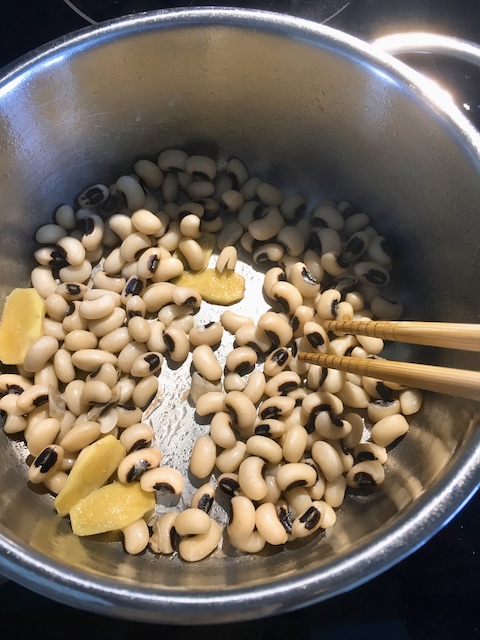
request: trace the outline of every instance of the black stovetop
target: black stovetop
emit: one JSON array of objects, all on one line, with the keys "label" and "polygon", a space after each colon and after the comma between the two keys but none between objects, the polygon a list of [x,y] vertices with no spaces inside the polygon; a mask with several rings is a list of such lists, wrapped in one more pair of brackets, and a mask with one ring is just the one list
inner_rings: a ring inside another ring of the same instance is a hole
[{"label": "black stovetop", "polygon": [[[168,638],[222,639],[285,640],[298,636],[306,640],[320,639],[327,640],[387,638],[391,640],[423,639],[448,640],[480,637],[480,493],[455,518],[423,547],[389,571],[348,593],[298,611],[259,621],[207,627],[177,627],[143,624],[117,620],[73,609],[44,598],[8,581],[0,585],[0,638],[4,640],[35,635],[52,639],[92,634],[97,638],[127,639],[153,634]],[[282,12],[322,22],[367,40],[393,32],[411,30],[444,33],[480,43],[480,0],[315,0],[297,0],[221,2],[162,2],[158,0],[18,0],[10,3],[2,2],[0,9],[0,68],[36,47],[64,34],[107,19],[145,10],[200,4],[247,7]],[[432,57],[416,57],[415,65],[447,86],[476,125],[480,129],[480,71],[467,65]]]}]

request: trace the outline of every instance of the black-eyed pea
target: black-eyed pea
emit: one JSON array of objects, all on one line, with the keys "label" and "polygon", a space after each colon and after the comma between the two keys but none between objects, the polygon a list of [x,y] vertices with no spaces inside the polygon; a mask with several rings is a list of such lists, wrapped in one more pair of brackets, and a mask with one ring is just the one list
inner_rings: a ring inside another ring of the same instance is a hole
[{"label": "black-eyed pea", "polygon": [[28,480],[34,484],[41,483],[45,479],[52,475],[56,472],[61,469],[64,450],[60,445],[51,444],[41,451],[35,459],[29,468],[28,475]]},{"label": "black-eyed pea", "polygon": [[351,450],[355,448],[361,441],[363,437],[365,429],[365,421],[363,417],[357,413],[353,412],[345,414],[344,418],[352,425],[352,430],[349,435],[344,438],[343,443],[347,448]]},{"label": "black-eyed pea", "polygon": [[274,464],[280,463],[283,457],[282,447],[276,442],[273,439],[259,435],[254,435],[249,437],[246,443],[246,450],[248,454],[262,458],[268,462]]},{"label": "black-eyed pea", "polygon": [[363,213],[354,213],[346,218],[343,230],[346,235],[350,236],[359,231],[363,229],[369,225],[370,220],[367,214]]},{"label": "black-eyed pea", "polygon": [[[123,347],[118,354],[118,358],[116,364],[117,368],[122,372],[128,374],[131,370],[133,365],[138,358],[148,353],[148,347],[143,343],[132,341],[127,327],[123,327],[120,329],[126,329],[126,334],[128,334],[129,338],[128,342]],[[113,341],[111,345],[107,341],[107,345],[115,348],[120,345],[115,345]],[[124,334],[124,339],[127,337]],[[107,339],[109,336],[105,336]]]},{"label": "black-eyed pea", "polygon": [[[89,331],[98,338],[102,338],[116,329],[121,328],[124,323],[126,316],[126,309],[115,307],[111,313],[107,316],[98,320],[88,321],[88,327]],[[65,328],[67,329],[66,323],[69,317],[66,317],[63,323]],[[87,328],[86,326],[77,327],[83,329]]]},{"label": "black-eyed pea", "polygon": [[197,508],[203,511],[208,514],[212,508],[215,495],[215,488],[209,483],[205,483],[196,491],[192,497],[190,505],[191,508]]},{"label": "black-eyed pea", "polygon": [[77,459],[79,454],[76,452],[64,452],[64,454],[61,466],[61,471],[66,472],[71,470],[76,462]]},{"label": "black-eyed pea", "polygon": [[385,477],[384,467],[378,462],[374,460],[370,460],[356,463],[348,472],[346,476],[347,486],[354,488],[360,488],[377,486],[383,482]]},{"label": "black-eyed pea", "polygon": [[56,377],[63,383],[67,384],[76,378],[76,373],[72,361],[71,355],[68,350],[64,348],[60,348],[55,354],[53,360],[53,365]]},{"label": "black-eyed pea", "polygon": [[308,342],[315,351],[319,353],[328,353],[330,346],[330,341],[324,328],[320,324],[313,322],[306,322],[304,326],[304,334]]},{"label": "black-eyed pea", "polygon": [[162,223],[158,217],[153,213],[143,208],[135,210],[131,217],[132,223],[136,231],[147,236],[156,235],[162,228]]},{"label": "black-eyed pea", "polygon": [[317,476],[316,470],[312,466],[305,463],[297,462],[299,463],[286,463],[280,467],[276,475],[276,482],[281,491],[289,491],[297,487],[307,487],[312,486],[316,482]]},{"label": "black-eyed pea", "polygon": [[218,381],[222,376],[222,369],[216,358],[216,357],[212,349],[209,345],[201,345],[194,348],[192,352],[192,359],[195,369],[206,379],[212,382]]},{"label": "black-eyed pea", "polygon": [[75,367],[86,372],[92,372],[96,370],[105,363],[109,363],[113,365],[117,365],[117,358],[114,354],[98,349],[82,349],[72,354],[72,362]]},{"label": "black-eyed pea", "polygon": [[190,348],[190,342],[186,333],[178,327],[173,326],[169,326],[164,331],[163,335],[170,358],[175,362],[183,362],[188,356]]},{"label": "black-eyed pea", "polygon": [[148,350],[163,353],[167,352],[167,345],[165,342],[164,337],[165,325],[157,320],[155,320],[150,323],[150,328],[151,334],[149,338],[146,343]]},{"label": "black-eyed pea", "polygon": [[225,400],[227,395],[220,391],[215,391],[211,392],[208,392],[200,396],[196,403],[195,409],[199,416],[204,416],[217,413],[225,410]]},{"label": "black-eyed pea", "polygon": [[303,538],[309,536],[322,527],[323,522],[325,518],[325,502],[318,500],[320,501],[313,501],[309,507],[302,513],[296,517],[292,525],[292,534],[297,538]]},{"label": "black-eyed pea", "polygon": [[207,156],[199,155],[193,155],[186,158],[184,168],[186,172],[197,178],[209,180],[213,180],[217,173],[217,164],[213,159]]},{"label": "black-eyed pea", "polygon": [[314,460],[317,464],[320,470],[327,481],[335,481],[344,471],[344,466],[341,457],[333,445],[323,440],[319,440],[314,443],[312,447],[311,453]]},{"label": "black-eyed pea", "polygon": [[266,382],[265,375],[260,371],[254,371],[249,375],[247,383],[242,393],[255,405],[260,401],[263,396],[265,390]]},{"label": "black-eyed pea", "polygon": [[23,368],[27,371],[32,372],[40,371],[55,354],[59,347],[58,340],[52,336],[44,335],[33,342],[26,352],[23,364]]},{"label": "black-eyed pea", "polygon": [[252,500],[256,501],[261,500],[265,497],[268,491],[268,487],[263,476],[263,469],[265,465],[264,459],[256,456],[250,456],[243,460],[238,470],[238,482],[243,493]]},{"label": "black-eyed pea", "polygon": [[371,460],[375,460],[381,464],[385,464],[387,460],[387,454],[386,449],[372,442],[358,443],[353,450],[354,459],[355,463]]},{"label": "black-eyed pea", "polygon": [[121,529],[123,536],[124,547],[126,552],[131,555],[136,555],[145,550],[149,542],[149,531],[148,526],[144,519],[142,518]]},{"label": "black-eyed pea", "polygon": [[259,317],[257,325],[259,329],[263,330],[270,339],[272,344],[275,347],[284,347],[289,344],[293,337],[293,330],[289,323],[278,314],[274,312],[266,312]]},{"label": "black-eyed pea", "polygon": [[47,299],[50,295],[55,293],[57,288],[57,283],[49,266],[38,266],[33,269],[31,273],[31,280],[33,288],[37,291],[42,298]]},{"label": "black-eyed pea", "polygon": [[147,492],[152,492],[156,491],[166,493],[173,495],[179,495],[182,493],[184,486],[184,479],[182,475],[178,470],[168,467],[158,467],[147,470],[140,478],[140,484],[142,489]]},{"label": "black-eyed pea", "polygon": [[[285,429],[287,430],[296,425],[306,426],[308,422],[308,417],[303,411],[301,405],[296,404],[294,408],[290,414],[285,416],[280,417],[281,421],[285,424]],[[293,396],[291,399],[294,400]]]},{"label": "black-eyed pea", "polygon": [[26,429],[27,425],[27,421],[24,417],[20,415],[10,414],[6,413],[4,410],[0,410],[0,424],[4,432],[11,435],[16,433],[20,433]]},{"label": "black-eyed pea", "polygon": [[289,366],[292,359],[292,355],[291,351],[285,347],[279,347],[270,353],[265,360],[264,365],[264,374],[271,377],[279,373]]},{"label": "black-eyed pea", "polygon": [[119,438],[120,442],[124,447],[127,453],[130,453],[137,450],[150,447],[154,434],[152,428],[148,423],[135,423],[123,431]]},{"label": "black-eyed pea", "polygon": [[144,473],[159,466],[162,458],[162,454],[159,449],[151,448],[144,448],[130,453],[122,460],[118,467],[117,474],[119,482],[130,483],[139,480]]},{"label": "black-eyed pea", "polygon": [[136,178],[129,175],[122,175],[116,182],[116,187],[125,195],[128,210],[132,212],[142,208],[145,203],[145,192]]},{"label": "black-eyed pea", "polygon": [[228,311],[223,312],[220,318],[220,322],[224,329],[233,335],[235,335],[240,328],[254,325],[253,319],[251,317],[238,314],[230,310],[226,310]]},{"label": "black-eyed pea", "polygon": [[207,533],[190,536],[182,539],[179,545],[179,553],[182,559],[188,562],[195,562],[203,559],[209,555],[217,548],[222,536],[222,528],[215,521],[211,520],[210,528]]},{"label": "black-eyed pea", "polygon": [[179,243],[178,248],[185,258],[190,269],[197,271],[204,269],[205,265],[205,257],[201,245],[192,238],[183,238]]},{"label": "black-eyed pea", "polygon": [[389,300],[381,296],[374,296],[370,302],[370,306],[373,313],[376,317],[388,320],[397,320],[403,315],[403,306],[398,302]]},{"label": "black-eyed pea", "polygon": [[263,401],[259,408],[259,416],[262,420],[279,419],[287,416],[291,414],[295,407],[295,400],[288,396],[272,396]]},{"label": "black-eyed pea", "polygon": [[37,385],[35,384],[24,390],[16,399],[16,406],[20,414],[25,414],[29,413],[36,408],[48,403],[49,399],[49,390],[47,385]]},{"label": "black-eyed pea", "polygon": [[289,270],[288,281],[297,288],[304,298],[314,298],[320,291],[320,283],[308,269],[303,262],[295,262]]},{"label": "black-eyed pea", "polygon": [[157,163],[162,171],[184,171],[186,166],[186,162],[188,158],[188,154],[184,151],[179,149],[166,149],[160,153],[157,159]]},{"label": "black-eyed pea", "polygon": [[325,489],[323,498],[325,502],[333,508],[337,508],[341,506],[344,500],[347,484],[345,476],[342,475],[333,481],[326,481],[325,485]]},{"label": "black-eyed pea", "polygon": [[338,305],[340,303],[342,295],[341,292],[336,289],[329,289],[321,293],[316,306],[316,310],[319,316],[323,320],[332,320],[336,318]]},{"label": "black-eyed pea", "polygon": [[405,417],[401,414],[395,414],[383,418],[374,424],[371,430],[371,436],[373,441],[380,446],[387,447],[393,443],[396,440],[406,434],[409,428],[409,424]]},{"label": "black-eyed pea", "polygon": [[288,534],[282,523],[280,522],[275,504],[271,503],[264,503],[257,508],[255,514],[255,522],[257,530],[265,539],[267,543],[274,545],[282,545],[286,543],[288,539]]},{"label": "black-eyed pea", "polygon": [[280,420],[274,419],[257,420],[254,425],[254,435],[256,435],[274,439],[275,440],[281,438],[284,434],[286,430],[286,426],[284,422]]},{"label": "black-eyed pea", "polygon": [[231,513],[230,522],[227,527],[227,533],[231,539],[238,540],[249,538],[255,529],[255,507],[250,499],[245,496],[233,496],[231,500]]},{"label": "black-eyed pea", "polygon": [[138,382],[133,390],[131,398],[134,405],[144,410],[148,407],[156,395],[159,387],[159,381],[157,375],[147,375]]},{"label": "black-eyed pea", "polygon": [[232,420],[229,414],[223,411],[220,411],[213,416],[210,426],[210,436],[216,445],[224,449],[229,449],[235,446],[237,439],[236,435],[232,427]]},{"label": "black-eyed pea", "polygon": [[269,502],[272,503],[276,503],[280,498],[282,494],[276,482],[275,476],[269,473],[267,467],[264,477],[267,488],[267,492],[264,497],[257,502],[261,503],[265,503]]},{"label": "black-eyed pea", "polygon": [[303,296],[301,294],[293,285],[288,282],[280,280],[271,287],[271,297],[278,302],[284,312],[289,314],[293,314],[297,307],[304,304]]},{"label": "black-eyed pea", "polygon": [[201,220],[198,216],[193,213],[189,213],[181,218],[180,223],[180,231],[182,235],[186,238],[190,238],[195,240],[199,238],[202,234],[201,224]]},{"label": "black-eyed pea", "polygon": [[53,474],[44,479],[43,483],[48,490],[54,495],[58,495],[65,485],[68,479],[68,474],[61,470],[58,470]]},{"label": "black-eyed pea", "polygon": [[216,466],[221,473],[232,473],[237,471],[247,454],[247,445],[242,440],[237,440],[233,447],[224,450],[216,457]]},{"label": "black-eyed pea", "polygon": [[167,512],[159,517],[153,526],[153,532],[149,540],[149,546],[153,553],[168,555],[172,554],[174,550],[172,542],[175,532],[175,522],[177,515],[175,512]]},{"label": "black-eyed pea", "polygon": [[300,462],[305,452],[308,441],[308,434],[304,427],[300,425],[295,425],[288,429],[282,439],[282,444],[283,456],[287,462],[293,463],[296,462]]},{"label": "black-eyed pea", "polygon": [[45,448],[54,443],[61,429],[61,425],[58,419],[52,418],[46,418],[28,430],[28,435],[25,436],[27,446],[31,454],[35,457],[39,455]]},{"label": "black-eyed pea", "polygon": [[339,440],[348,436],[352,429],[351,424],[343,418],[328,411],[322,411],[317,414],[314,424],[316,432],[322,437],[328,440]]},{"label": "black-eyed pea", "polygon": [[343,472],[346,473],[350,470],[354,463],[354,458],[352,454],[346,447],[343,440],[331,440],[330,443],[337,453],[342,463],[343,467]]},{"label": "black-eyed pea", "polygon": [[188,334],[189,339],[191,344],[195,347],[203,345],[209,345],[211,348],[217,345],[221,342],[223,331],[222,324],[219,322],[210,322],[204,325],[195,325]]},{"label": "black-eyed pea", "polygon": [[399,400],[401,408],[401,412],[406,416],[415,414],[419,411],[422,405],[423,399],[422,392],[417,389],[407,389],[400,392],[399,395]]},{"label": "black-eyed pea", "polygon": [[370,402],[370,398],[363,388],[347,380],[346,380],[341,390],[336,393],[337,397],[346,405],[352,408],[367,408]]},{"label": "black-eyed pea", "polygon": [[344,226],[344,220],[342,214],[335,207],[333,203],[329,202],[324,202],[316,205],[313,209],[311,215],[313,223],[317,225],[329,227],[337,231],[338,232],[342,230]]},{"label": "black-eyed pea", "polygon": [[92,380],[85,382],[82,391],[82,402],[89,405],[94,404],[108,404],[112,399],[112,389],[104,382],[100,380]]},{"label": "black-eyed pea", "polygon": [[44,385],[50,388],[57,389],[58,391],[58,379],[56,375],[55,370],[52,363],[47,363],[40,369],[34,374],[34,384],[39,385]]},{"label": "black-eyed pea", "polygon": [[242,495],[240,485],[238,479],[238,474],[234,473],[225,473],[219,475],[217,480],[218,484],[218,488],[224,493],[230,497],[237,495]]},{"label": "black-eyed pea", "polygon": [[231,391],[224,397],[224,406],[232,418],[234,424],[241,429],[247,429],[252,427],[255,422],[257,414],[255,405],[249,397],[243,392],[235,391]]},{"label": "black-eyed pea", "polygon": [[126,428],[132,425],[137,423],[141,421],[142,415],[142,410],[132,404],[128,403],[116,404],[115,410],[117,414],[117,426],[121,428]]},{"label": "black-eyed pea", "polygon": [[59,444],[63,447],[66,452],[77,452],[96,441],[101,436],[100,424],[97,422],[87,420],[72,427],[60,441]]},{"label": "black-eyed pea", "polygon": [[69,332],[65,337],[64,344],[64,348],[72,352],[74,352],[83,349],[95,349],[98,344],[98,339],[94,334],[85,329],[76,329]]},{"label": "black-eyed pea", "polygon": [[178,514],[175,523],[175,528],[178,535],[182,537],[198,535],[207,533],[210,529],[212,520],[206,512],[198,508],[190,507]]},{"label": "black-eyed pea", "polygon": [[236,549],[243,552],[251,554],[258,553],[262,551],[265,546],[266,542],[265,540],[258,531],[254,530],[251,535],[246,538],[241,538],[234,536],[230,535],[229,540],[230,544]]},{"label": "black-eyed pea", "polygon": [[157,240],[157,245],[170,253],[174,251],[178,248],[178,244],[182,237],[180,230],[180,223],[176,220],[172,220],[168,226],[166,233],[161,237]]},{"label": "black-eyed pea", "polygon": [[375,287],[381,287],[387,285],[390,279],[390,276],[387,270],[380,264],[373,262],[358,262],[354,267],[354,274],[362,284],[371,285]]},{"label": "black-eyed pea", "polygon": [[59,322],[63,322],[64,318],[72,311],[71,306],[69,302],[64,297],[57,293],[52,293],[46,298],[45,302],[45,306],[46,314],[53,320]]},{"label": "black-eyed pea", "polygon": [[148,341],[151,336],[151,327],[150,323],[141,316],[133,316],[128,322],[128,330],[134,341],[145,343]]},{"label": "black-eyed pea", "polygon": [[199,478],[205,478],[211,474],[215,466],[216,458],[216,445],[212,438],[208,435],[203,435],[198,437],[193,446],[190,461],[190,472],[195,476]]},{"label": "black-eyed pea", "polygon": [[281,372],[269,379],[265,386],[265,394],[270,397],[285,395],[299,387],[301,383],[301,377],[295,372],[286,370]]},{"label": "black-eyed pea", "polygon": [[312,322],[314,317],[314,311],[313,307],[304,304],[297,307],[293,313],[290,319],[290,325],[293,331],[293,337],[296,338],[302,337],[304,334],[304,327],[307,322]]},{"label": "black-eyed pea", "polygon": [[258,358],[257,352],[249,346],[242,346],[234,349],[227,354],[226,361],[226,365],[228,370],[236,373],[242,376],[250,372],[257,362]]},{"label": "black-eyed pea", "polygon": [[377,400],[377,399],[370,402],[367,408],[367,414],[370,420],[375,423],[387,416],[397,414],[401,412],[401,404],[399,399],[392,399],[394,398],[386,400],[382,399]]},{"label": "black-eyed pea", "polygon": [[143,354],[142,354],[135,359],[130,370],[130,375],[137,378],[144,378],[159,373],[161,369],[164,359],[161,353],[148,352]]}]

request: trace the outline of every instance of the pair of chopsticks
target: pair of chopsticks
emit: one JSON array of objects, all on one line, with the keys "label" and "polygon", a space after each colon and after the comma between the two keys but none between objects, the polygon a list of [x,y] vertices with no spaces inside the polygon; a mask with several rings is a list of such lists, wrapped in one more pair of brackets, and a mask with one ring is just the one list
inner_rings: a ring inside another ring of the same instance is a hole
[{"label": "pair of chopsticks", "polygon": [[[480,400],[480,372],[404,362],[304,352],[300,352],[297,357],[303,362],[368,377],[376,378],[403,385],[474,400]],[[435,322],[385,321],[332,321],[323,321],[324,330],[333,332],[381,338],[388,341],[396,341],[414,344],[471,351],[480,351],[480,325],[471,324]]]}]

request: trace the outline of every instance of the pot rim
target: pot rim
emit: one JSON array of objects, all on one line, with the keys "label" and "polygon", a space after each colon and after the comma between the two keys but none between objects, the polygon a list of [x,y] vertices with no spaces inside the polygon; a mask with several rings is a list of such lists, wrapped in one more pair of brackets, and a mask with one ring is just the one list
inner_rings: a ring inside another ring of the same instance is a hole
[{"label": "pot rim", "polygon": [[[474,494],[480,483],[480,432],[472,434],[467,447],[464,443],[441,480],[406,509],[384,532],[379,541],[359,544],[335,562],[328,562],[321,568],[304,572],[263,585],[229,589],[221,585],[207,592],[177,592],[168,587],[163,590],[122,586],[113,578],[101,578],[81,571],[50,559],[46,562],[43,554],[29,547],[17,544],[0,533],[0,570],[8,577],[28,588],[69,605],[112,616],[150,622],[193,624],[204,623],[211,612],[210,624],[252,619],[303,607],[350,590],[387,570],[423,545],[454,517]],[[313,46],[339,47],[343,55],[360,57],[417,95],[445,120],[451,129],[461,140],[466,154],[472,156],[480,168],[480,134],[454,104],[433,83],[398,60],[356,37],[311,21],[267,11],[216,7],[202,7],[190,9],[167,9],[126,16],[80,30],[38,48],[5,68],[0,83],[0,99],[41,66],[55,64],[67,56],[118,36],[126,36],[136,31],[196,25],[253,28],[302,40]],[[471,421],[471,432],[478,426]]]}]

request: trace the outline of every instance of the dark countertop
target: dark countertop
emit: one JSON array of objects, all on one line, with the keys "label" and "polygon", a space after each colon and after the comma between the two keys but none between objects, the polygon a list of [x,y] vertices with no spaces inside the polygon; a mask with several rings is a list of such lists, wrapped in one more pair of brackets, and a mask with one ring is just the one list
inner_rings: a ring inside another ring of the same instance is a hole
[{"label": "dark countertop", "polygon": [[[91,633],[97,638],[124,639],[151,633],[170,638],[216,639],[248,637],[252,640],[282,640],[300,635],[304,638],[326,640],[387,638],[391,640],[418,639],[450,640],[480,637],[480,494],[476,495],[457,516],[429,542],[395,567],[353,591],[298,611],[255,622],[205,627],[176,627],[126,622],[76,610],[44,598],[8,581],[0,585],[0,638],[6,640],[34,634],[38,637],[64,638]],[[224,2],[163,2],[152,0],[22,0],[4,4],[0,10],[0,68],[33,49],[57,37],[96,22],[130,13],[152,9],[199,4],[252,7],[283,12],[325,23],[367,40],[396,31],[416,30],[433,31],[480,42],[480,1],[476,0],[299,0]],[[480,127],[480,71],[470,66],[431,57],[416,58],[415,64],[447,86],[465,108],[476,125]]]}]

